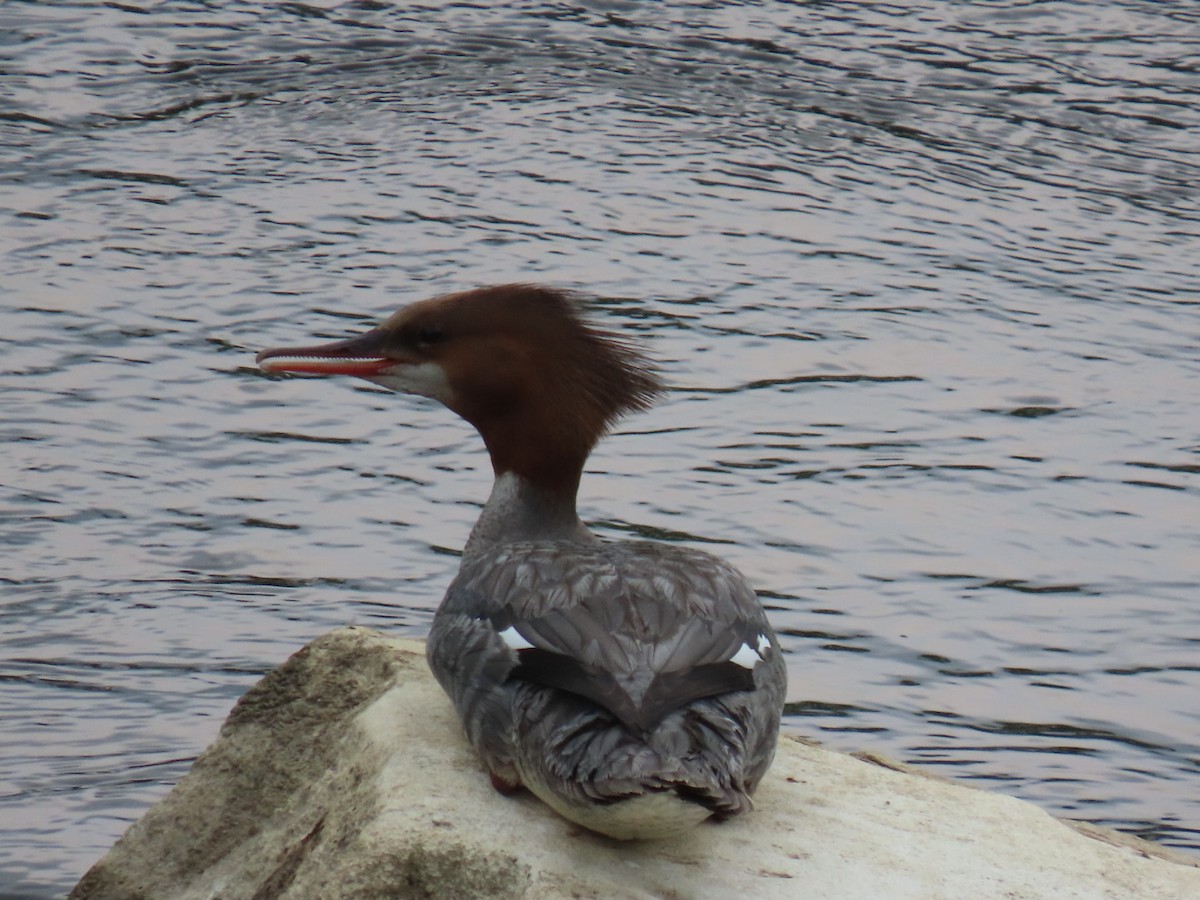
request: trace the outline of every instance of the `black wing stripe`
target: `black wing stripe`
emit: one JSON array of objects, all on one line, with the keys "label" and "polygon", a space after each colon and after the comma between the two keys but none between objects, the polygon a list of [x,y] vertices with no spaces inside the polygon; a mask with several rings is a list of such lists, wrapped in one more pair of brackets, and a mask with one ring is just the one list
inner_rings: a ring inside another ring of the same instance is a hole
[{"label": "black wing stripe", "polygon": [[731,661],[703,665],[684,671],[658,674],[639,702],[634,701],[610,673],[590,670],[571,657],[538,648],[528,648],[518,651],[519,662],[509,677],[575,694],[589,700],[607,710],[629,728],[642,731],[649,730],[672,711],[700,699],[755,689],[753,671]]},{"label": "black wing stripe", "polygon": [[673,710],[701,699],[743,691],[755,690],[753,671],[738,664],[726,661],[701,665],[682,671],[661,673],[656,676],[642,700],[641,706],[646,715],[655,723]]},{"label": "black wing stripe", "polygon": [[538,648],[529,648],[518,651],[519,664],[510,672],[510,677],[531,683],[568,692],[585,698],[611,713],[628,727],[644,728],[639,708],[609,673],[590,670],[571,657]]}]

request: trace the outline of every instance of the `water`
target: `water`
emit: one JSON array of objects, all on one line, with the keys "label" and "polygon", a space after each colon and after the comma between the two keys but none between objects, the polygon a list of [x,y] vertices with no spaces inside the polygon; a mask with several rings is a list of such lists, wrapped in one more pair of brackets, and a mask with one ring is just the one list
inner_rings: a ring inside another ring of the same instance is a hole
[{"label": "water", "polygon": [[1200,11],[1188,2],[664,3],[361,3],[6,3],[0,11],[5,70],[0,108],[0,338],[3,342],[0,717],[0,895],[56,897],[185,772],[242,691],[312,637],[351,622],[422,636],[488,485],[488,466],[471,431],[434,405],[347,382],[268,379],[252,366],[257,348],[347,335],[413,298],[517,278],[588,288],[606,297],[598,315],[648,343],[675,389],[656,411],[630,420],[591,460],[581,512],[607,537],[649,534],[714,549],[744,569],[760,590],[790,654],[789,728],[841,749],[870,749],[1174,847],[1200,851],[1199,375],[1196,283],[1200,283]]}]

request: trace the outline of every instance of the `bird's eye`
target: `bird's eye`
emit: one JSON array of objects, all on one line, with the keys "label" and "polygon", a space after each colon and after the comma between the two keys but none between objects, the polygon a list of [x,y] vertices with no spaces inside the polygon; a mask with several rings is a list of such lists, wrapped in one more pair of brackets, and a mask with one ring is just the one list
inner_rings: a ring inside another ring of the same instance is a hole
[{"label": "bird's eye", "polygon": [[428,346],[440,343],[445,340],[445,333],[441,328],[430,326],[421,328],[417,333],[417,341],[420,346]]}]

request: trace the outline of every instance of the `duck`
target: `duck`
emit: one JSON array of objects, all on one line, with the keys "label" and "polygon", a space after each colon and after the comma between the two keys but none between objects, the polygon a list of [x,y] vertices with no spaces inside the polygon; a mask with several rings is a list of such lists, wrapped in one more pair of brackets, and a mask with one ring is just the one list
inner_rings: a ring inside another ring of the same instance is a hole
[{"label": "duck", "polygon": [[494,478],[490,495],[466,541],[458,571],[436,611],[426,645],[429,667],[449,698],[492,786],[504,795],[524,788],[568,821],[616,840],[653,840],[680,836],[706,821],[720,822],[745,814],[774,757],[786,689],[786,668],[779,642],[751,585],[735,567],[717,556],[676,543],[602,540],[577,515],[577,494],[586,461],[595,445],[626,414],[647,410],[666,390],[654,364],[635,343],[594,323],[582,295],[556,287],[507,283],[412,302],[364,334],[317,346],[267,349],[256,355],[263,372],[355,376],[394,391],[434,399],[476,428],[490,457]]}]

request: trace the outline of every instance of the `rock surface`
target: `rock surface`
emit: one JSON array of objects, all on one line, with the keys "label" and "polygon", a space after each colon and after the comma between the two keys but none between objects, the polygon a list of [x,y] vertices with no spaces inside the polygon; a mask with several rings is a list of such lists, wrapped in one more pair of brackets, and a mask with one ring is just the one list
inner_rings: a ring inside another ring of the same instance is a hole
[{"label": "rock surface", "polygon": [[754,814],[720,825],[705,825],[678,839],[638,844],[614,842],[574,827],[526,794],[505,798],[494,792],[462,736],[450,706],[426,668],[422,644],[358,628],[342,628],[313,642],[267,676],[238,702],[217,739],[170,794],[145,814],[83,878],[70,896],[83,900],[410,898],[755,898],[960,900],[970,898],[1195,900],[1200,897],[1200,862],[1100,828],[1075,828],[1022,801],[918,775],[783,738],[775,765],[758,792]]}]

